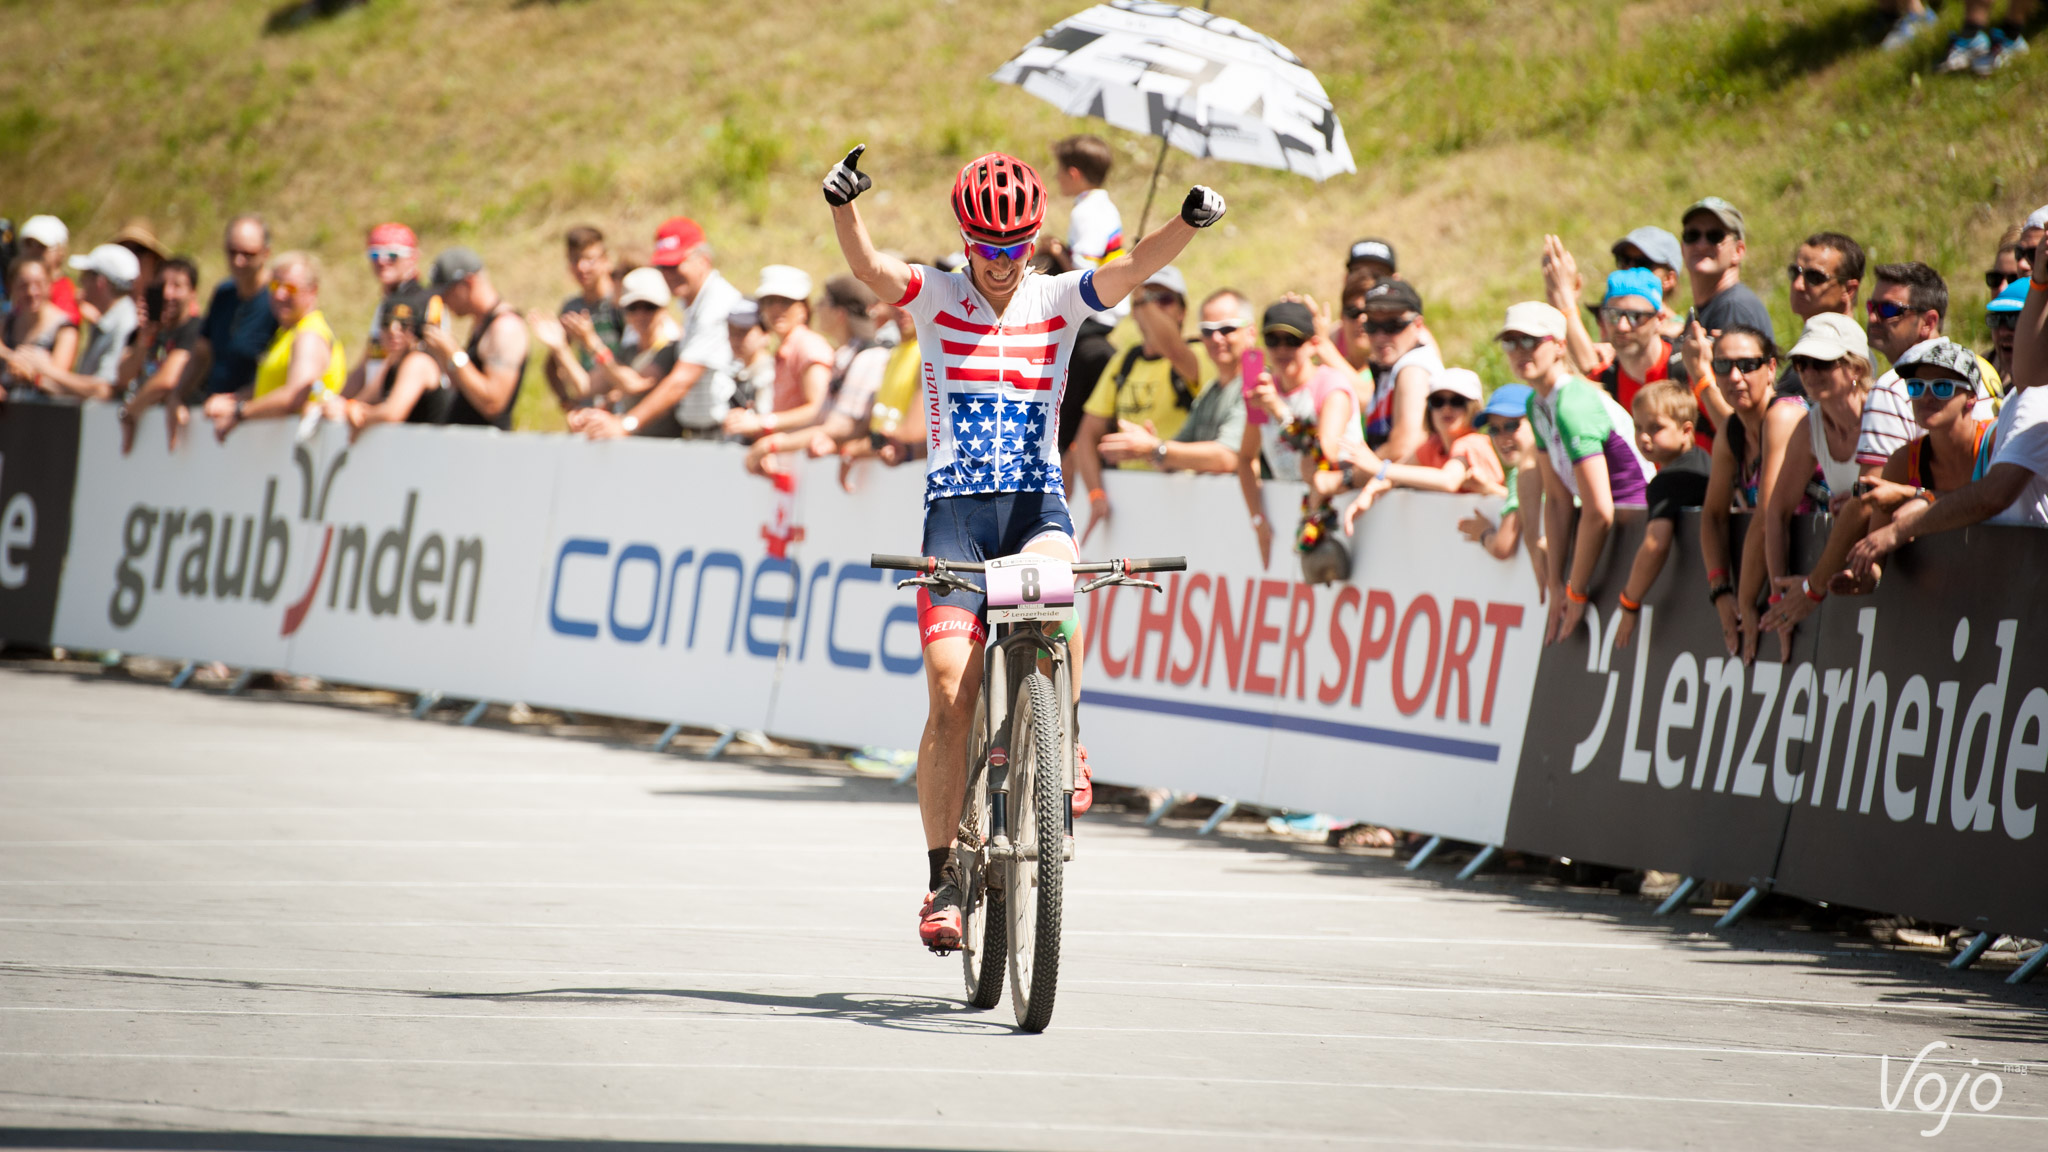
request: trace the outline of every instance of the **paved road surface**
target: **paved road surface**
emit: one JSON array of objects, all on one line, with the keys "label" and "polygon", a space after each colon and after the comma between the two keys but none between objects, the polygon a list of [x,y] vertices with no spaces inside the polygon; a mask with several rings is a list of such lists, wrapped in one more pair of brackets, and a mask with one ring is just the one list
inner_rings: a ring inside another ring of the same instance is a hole
[{"label": "paved road surface", "polygon": [[[2008,989],[1991,973],[1944,974],[1935,960],[1762,925],[1722,934],[1647,919],[1639,900],[1534,890],[1527,882],[1405,876],[1393,863],[1252,840],[1217,843],[1115,817],[1088,820],[1070,896],[1065,976],[1051,1033],[1015,1034],[1009,1013],[964,1010],[955,964],[923,955],[912,934],[923,869],[908,792],[858,777],[785,766],[699,763],[671,754],[316,706],[0,671],[0,1146],[355,1149],[429,1146],[575,1152],[648,1141],[670,1149],[828,1145],[870,1148],[1680,1148],[2048,1146],[2048,989]],[[1881,1108],[1879,1053],[1909,1056],[1938,1039],[1991,1112],[1962,1103],[1939,1137],[1922,1113]]]}]

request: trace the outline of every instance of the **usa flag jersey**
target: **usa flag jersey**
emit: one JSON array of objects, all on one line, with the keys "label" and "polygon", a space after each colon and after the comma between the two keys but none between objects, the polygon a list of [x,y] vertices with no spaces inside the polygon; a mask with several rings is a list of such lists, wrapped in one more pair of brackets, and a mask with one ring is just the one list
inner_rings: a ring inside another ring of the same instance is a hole
[{"label": "usa flag jersey", "polygon": [[972,284],[969,275],[914,265],[904,298],[896,304],[914,318],[919,341],[928,453],[926,503],[945,497],[1008,492],[1063,493],[1056,424],[1079,324],[1104,307],[1093,287],[1093,269],[1052,276],[1027,272],[1001,318]]}]

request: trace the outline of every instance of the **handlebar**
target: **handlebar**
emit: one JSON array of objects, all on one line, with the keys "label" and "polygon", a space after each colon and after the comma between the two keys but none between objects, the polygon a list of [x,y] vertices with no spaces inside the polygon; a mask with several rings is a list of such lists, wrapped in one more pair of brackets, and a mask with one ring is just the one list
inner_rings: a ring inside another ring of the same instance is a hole
[{"label": "handlebar", "polygon": [[[1078,574],[1119,572],[1129,574],[1186,571],[1187,565],[1185,557],[1159,557],[1075,563],[1071,569]],[[876,569],[912,571],[930,575],[941,570],[956,572],[984,572],[986,566],[980,562],[944,561],[934,558],[887,554],[872,554],[869,566]]]}]

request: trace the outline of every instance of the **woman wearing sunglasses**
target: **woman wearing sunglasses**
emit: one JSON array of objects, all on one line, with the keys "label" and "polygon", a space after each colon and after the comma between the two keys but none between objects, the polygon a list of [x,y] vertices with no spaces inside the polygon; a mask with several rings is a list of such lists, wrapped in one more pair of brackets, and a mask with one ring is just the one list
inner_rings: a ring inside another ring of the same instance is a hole
[{"label": "woman wearing sunglasses", "polygon": [[1498,496],[1506,493],[1504,469],[1488,435],[1475,429],[1473,416],[1484,398],[1480,378],[1467,368],[1443,369],[1426,399],[1429,432],[1421,447],[1398,462],[1360,464],[1348,459],[1335,471],[1320,471],[1310,479],[1317,494],[1330,498],[1353,487],[1362,488],[1361,495],[1342,512],[1340,523],[1346,535],[1352,535],[1355,518],[1369,510],[1380,494],[1401,487],[1440,492]]},{"label": "woman wearing sunglasses", "polygon": [[[1713,344],[1708,366],[1731,415],[1716,438],[1708,486],[1700,521],[1701,550],[1712,602],[1719,615],[1725,645],[1730,656],[1739,652],[1744,629],[1754,632],[1758,615],[1755,604],[1762,589],[1761,566],[1746,595],[1739,595],[1731,575],[1731,512],[1754,511],[1769,504],[1786,448],[1808,407],[1802,396],[1779,394],[1774,387],[1778,369],[1777,348],[1769,335],[1755,328],[1739,326],[1725,330]],[[1744,555],[1762,555],[1762,517],[1752,517],[1743,549]]]},{"label": "woman wearing sunglasses", "polygon": [[[1771,605],[1779,603],[1785,594],[1775,590],[1790,570],[1790,523],[1810,498],[1814,511],[1829,507],[1837,497],[1847,500],[1862,471],[1856,456],[1864,405],[1873,383],[1871,354],[1865,329],[1843,314],[1823,312],[1808,319],[1800,340],[1789,355],[1811,405],[1789,438],[1773,490],[1760,515],[1763,549],[1745,551],[1742,565],[1741,604],[1752,605],[1754,592],[1768,591]],[[1746,612],[1741,656],[1747,663],[1755,658],[1759,633]],[[1779,629],[1781,655],[1789,654],[1790,630]]]},{"label": "woman wearing sunglasses", "polygon": [[1763,629],[1787,632],[1807,617],[1830,592],[1857,594],[1870,592],[1876,579],[1859,580],[1845,568],[1854,545],[1870,532],[1885,526],[1910,503],[1927,503],[1983,477],[1991,462],[1993,421],[1974,417],[1975,403],[1988,395],[1977,358],[1969,349],[1945,339],[1925,342],[1904,355],[1896,366],[1921,434],[1891,454],[1878,480],[1859,479],[1852,488],[1853,497],[1836,515],[1826,546],[1809,574],[1776,579],[1777,598],[1762,622]]},{"label": "woman wearing sunglasses", "polygon": [[[1310,480],[1321,467],[1337,468],[1350,452],[1365,448],[1351,373],[1337,366],[1317,365],[1313,350],[1317,330],[1315,315],[1305,303],[1284,299],[1266,309],[1261,326],[1264,349],[1264,370],[1245,380],[1247,422],[1239,454],[1238,477],[1264,565],[1270,562],[1273,528],[1265,510],[1259,466],[1262,457],[1273,478]],[[1310,512],[1326,501],[1312,494]]]}]

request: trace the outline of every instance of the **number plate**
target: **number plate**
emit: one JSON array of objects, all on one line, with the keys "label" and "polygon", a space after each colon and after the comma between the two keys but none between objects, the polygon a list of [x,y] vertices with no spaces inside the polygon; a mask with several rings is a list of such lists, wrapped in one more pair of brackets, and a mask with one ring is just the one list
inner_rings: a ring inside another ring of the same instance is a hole
[{"label": "number plate", "polygon": [[1033,552],[991,560],[983,573],[988,596],[988,620],[990,624],[1030,620],[1063,621],[1074,616],[1074,576],[1070,562]]}]

